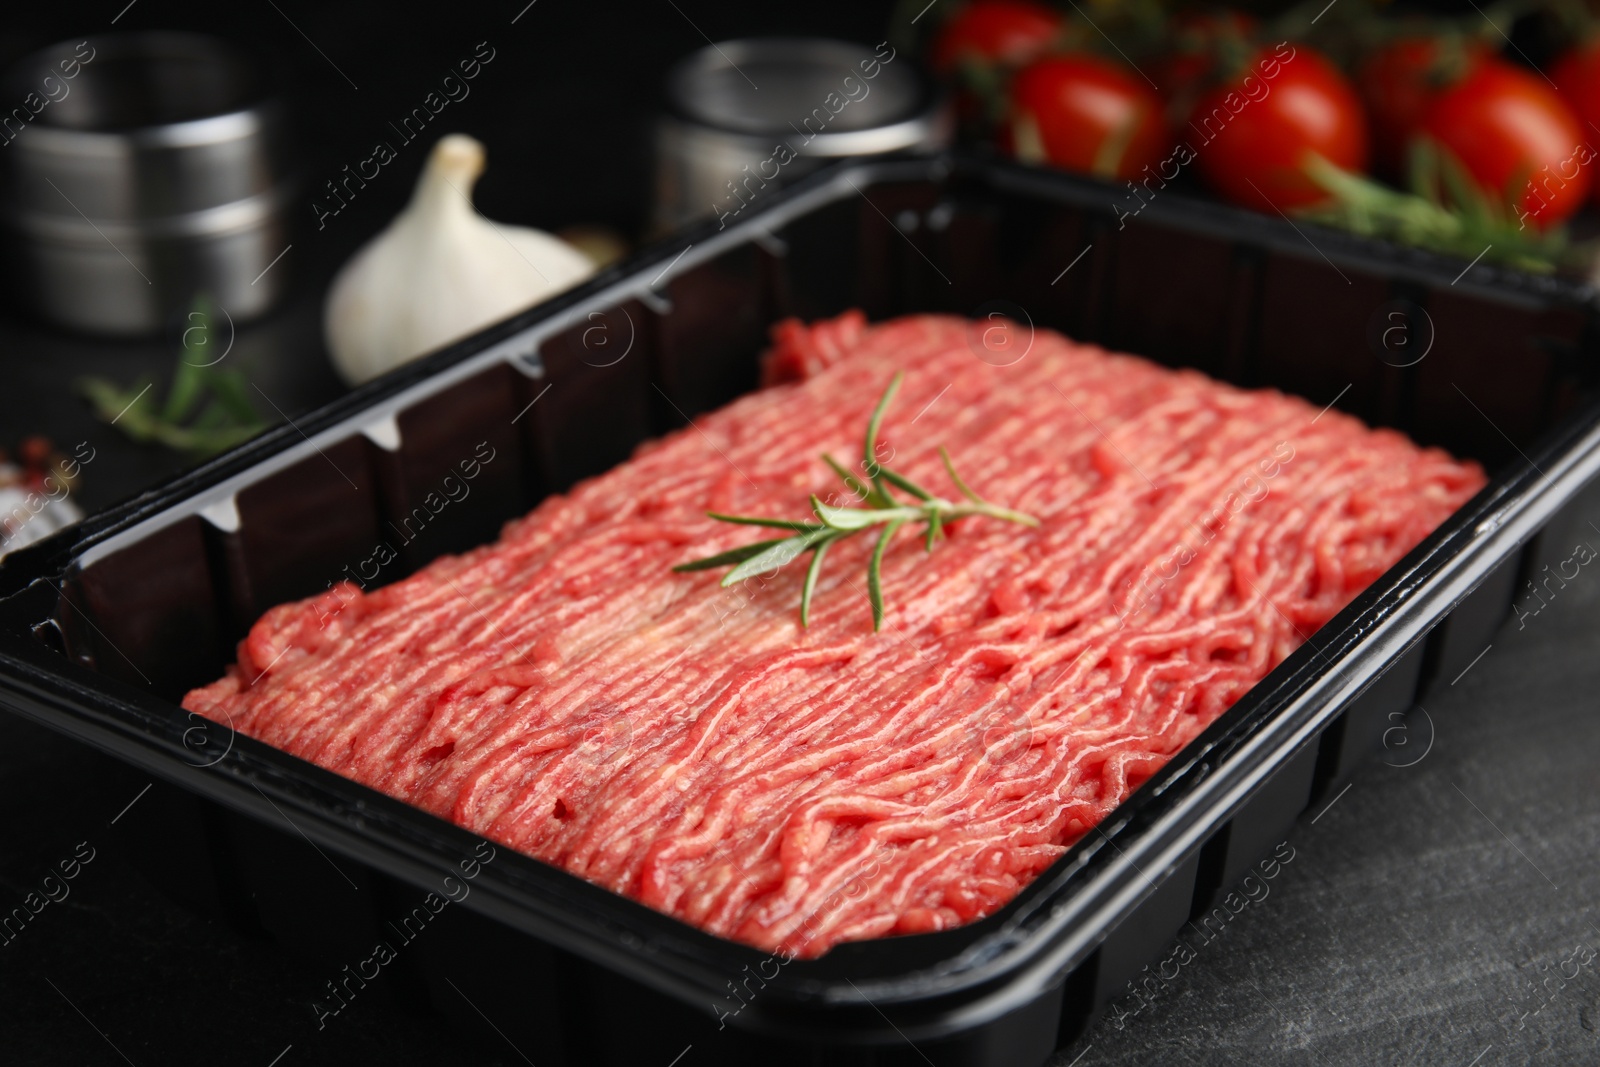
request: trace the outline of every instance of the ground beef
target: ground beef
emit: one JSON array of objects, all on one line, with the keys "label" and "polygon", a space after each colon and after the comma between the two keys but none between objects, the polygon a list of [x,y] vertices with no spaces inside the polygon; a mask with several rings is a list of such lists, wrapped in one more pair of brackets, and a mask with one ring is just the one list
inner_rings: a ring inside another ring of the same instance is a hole
[{"label": "ground beef", "polygon": [[[951,928],[999,908],[1484,483],[1480,468],[1276,391],[1248,392],[1040,332],[1019,361],[1001,368],[983,360],[985,323],[922,315],[871,326],[855,314],[810,326],[782,323],[764,365],[770,386],[640,449],[635,458],[510,522],[498,541],[366,594],[350,585],[269,611],[252,629],[226,677],[185,697],[185,707],[718,935],[788,954],[813,957],[846,940]],[[885,424],[880,460],[954,499],[935,449],[947,444],[963,476],[988,499],[1038,516],[1038,530],[977,517],[955,523],[930,555],[909,528],[885,555],[886,624],[874,634],[865,587],[870,534],[833,547],[804,630],[796,610],[806,559],[728,590],[715,573],[673,574],[672,565],[769,535],[707,519],[706,510],[805,518],[810,494],[840,490],[818,453],[854,458],[870,411],[896,369],[908,375]]]}]

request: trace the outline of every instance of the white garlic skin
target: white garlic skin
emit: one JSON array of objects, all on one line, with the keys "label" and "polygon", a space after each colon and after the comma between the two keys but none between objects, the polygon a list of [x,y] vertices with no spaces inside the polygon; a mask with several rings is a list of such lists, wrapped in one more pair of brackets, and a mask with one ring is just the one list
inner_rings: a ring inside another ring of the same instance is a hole
[{"label": "white garlic skin", "polygon": [[436,142],[409,203],[387,228],[366,244],[342,267],[331,286],[324,310],[324,336],[335,367],[347,383],[353,386],[509,317],[589,278],[596,268],[588,257],[554,236],[535,229],[492,223],[473,208],[470,195],[485,165],[484,145],[469,136],[453,133]]}]

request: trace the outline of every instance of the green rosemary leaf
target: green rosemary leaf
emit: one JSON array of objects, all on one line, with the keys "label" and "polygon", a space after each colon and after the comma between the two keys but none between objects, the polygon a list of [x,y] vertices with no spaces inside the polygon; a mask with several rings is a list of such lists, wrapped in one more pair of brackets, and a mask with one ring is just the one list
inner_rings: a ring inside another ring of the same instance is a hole
[{"label": "green rosemary leaf", "polygon": [[673,566],[672,571],[682,573],[700,571],[740,563],[765,550],[791,539],[784,538],[752,543],[708,557]]},{"label": "green rosemary leaf", "polygon": [[824,453],[821,458],[845,483],[852,493],[861,501],[874,504],[893,505],[873,485],[863,482],[830,455]]},{"label": "green rosemary leaf", "polygon": [[1493,209],[1487,196],[1463,165],[1452,153],[1438,149],[1438,160],[1442,182],[1451,202],[1469,226],[1481,227],[1490,224],[1492,220]]},{"label": "green rosemary leaf", "polygon": [[213,367],[206,369],[206,384],[223,408],[242,426],[254,426],[257,432],[267,427],[254,409],[247,392],[247,380],[238,370]]},{"label": "green rosemary leaf", "polygon": [[1391,189],[1365,177],[1342,170],[1317,156],[1307,160],[1305,173],[1331,195],[1326,203],[1296,210],[1297,217],[1474,261],[1512,264],[1526,271],[1551,272],[1560,264],[1582,266],[1582,251],[1571,244],[1560,227],[1544,233],[1524,228],[1509,207],[1476,186],[1457,159],[1420,139],[1412,150],[1414,188],[1427,190],[1427,196]]},{"label": "green rosemary leaf", "polygon": [[886,547],[903,524],[903,520],[894,520],[887,525],[875,545],[869,561],[868,574],[868,589],[873,618],[874,633],[880,631],[884,614],[884,609],[881,582],[881,563]]},{"label": "green rosemary leaf", "polygon": [[807,532],[820,528],[818,523],[752,516],[737,516],[707,511],[707,516],[716,520],[734,524],[760,526]]},{"label": "green rosemary leaf", "polygon": [[1042,525],[1040,520],[1030,515],[1009,509],[986,504],[981,514],[999,520],[1013,523],[1031,528],[1038,528]]},{"label": "green rosemary leaf", "polygon": [[[927,524],[925,546],[930,553],[949,520],[978,516],[1030,526],[1040,525],[1034,517],[983,501],[956,472],[946,449],[939,449],[942,462],[967,502],[954,502],[935,496],[913,481],[873,462],[881,419],[903,376],[897,373],[873,412],[862,449],[867,468],[873,471],[870,481],[861,480],[828,455],[821,457],[867,507],[832,507],[813,494],[810,499],[817,522],[707,512],[708,516],[719,521],[795,531],[788,537],[757,542],[672,568],[679,573],[731,565],[721,584],[726,587],[757,574],[782,568],[808,549],[813,552],[801,589],[800,619],[803,627],[809,625],[811,604],[826,554],[832,543],[874,526],[885,526],[869,556],[868,581],[875,631],[880,630],[884,615],[881,569],[883,555],[896,533],[909,521]],[[886,491],[891,484],[917,499],[905,504]],[[119,397],[101,396],[101,404]]]},{"label": "green rosemary leaf", "polygon": [[1408,149],[1408,163],[1407,172],[1409,189],[1413,194],[1426,200],[1434,206],[1442,206],[1442,197],[1439,187],[1439,168],[1438,153],[1432,140],[1425,137],[1417,137],[1412,139]]},{"label": "green rosemary leaf", "polygon": [[815,586],[821,570],[824,558],[833,539],[824,539],[817,544],[813,551],[813,556],[805,577],[801,596],[800,615],[802,627],[809,627],[810,606]]},{"label": "green rosemary leaf", "polygon": [[174,424],[182,423],[192,415],[206,385],[204,368],[179,358],[165,404],[160,416],[161,421]]},{"label": "green rosemary leaf", "polygon": [[918,499],[925,502],[933,499],[933,494],[924,489],[906,477],[885,467],[880,466],[879,473],[892,484]]},{"label": "green rosemary leaf", "polygon": [[819,530],[784,539],[745,560],[728,573],[723,579],[721,585],[725,588],[756,575],[779,569],[791,562],[808,548],[832,532],[828,530]]},{"label": "green rosemary leaf", "polygon": [[146,393],[154,383],[152,379],[142,377],[133,383],[128,390],[124,390],[109,379],[97,377],[87,377],[76,380],[75,385],[79,393],[91,403],[102,420],[109,421],[124,415],[132,416],[130,425],[143,425],[151,419],[147,411],[151,405],[147,400]]},{"label": "green rosemary leaf", "polygon": [[887,509],[834,508],[823,503],[820,499],[813,495],[811,499],[814,511],[826,526],[839,531],[858,531],[885,521],[883,517]]},{"label": "green rosemary leaf", "polygon": [[977,504],[987,503],[973,491],[956,470],[950,457],[944,446],[940,446],[938,451],[948,474],[960,493],[971,502]]},{"label": "green rosemary leaf", "polygon": [[[154,443],[196,456],[207,456],[229,449],[266,429],[267,423],[256,413],[246,393],[247,381],[239,371],[194,362],[195,353],[187,343],[178,360],[164,399],[152,389],[154,381],[143,377],[125,391],[104,378],[79,379],[75,389],[88,400],[101,420],[114,424],[121,433],[139,443]],[[197,301],[188,321],[200,323],[185,330],[185,337],[199,329],[209,342],[210,306],[203,298]]]},{"label": "green rosemary leaf", "polygon": [[863,469],[869,473],[874,484],[886,500],[892,502],[892,498],[888,493],[876,455],[877,438],[882,419],[891,401],[898,391],[904,377],[904,371],[897,371],[893,377],[870,417],[864,438],[863,453]]}]

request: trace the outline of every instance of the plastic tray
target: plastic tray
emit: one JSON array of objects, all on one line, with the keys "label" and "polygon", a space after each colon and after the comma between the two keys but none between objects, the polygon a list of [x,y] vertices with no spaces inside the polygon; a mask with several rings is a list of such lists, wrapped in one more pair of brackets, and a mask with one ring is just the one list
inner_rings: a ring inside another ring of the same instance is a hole
[{"label": "plastic tray", "polygon": [[[712,224],[654,248],[578,290],[376,382],[0,565],[0,703],[163,780],[144,853],[174,892],[327,963],[333,978],[403,931],[428,891],[451,899],[385,970],[386,995],[416,994],[482,1032],[482,1017],[541,1064],[668,1062],[692,1044],[694,1063],[1026,1065],[1042,1062],[1285,835],[1306,805],[1345,779],[1433,678],[1451,679],[1483,649],[1521,585],[1522,547],[1600,467],[1600,415],[1589,396],[1596,351],[1594,294],[1569,282],[1456,263],[1165,193],[1119,228],[1107,185],[978,160],[951,158],[845,163],[780,192],[725,230]],[[461,460],[492,447],[466,499],[442,509],[373,580],[389,582],[439,554],[482,542],[546,494],[620,462],[637,443],[752,388],[767,327],[781,315],[828,316],[857,305],[874,317],[928,310],[1011,317],[1247,385],[1274,385],[1486,462],[1490,485],[1344,610],[1000,913],[958,930],[844,945],[817,960],[785,962],[706,934],[507,849],[472,867],[479,841],[464,830],[180,710],[182,691],[217,676],[245,628],[266,608],[360,570]]]}]

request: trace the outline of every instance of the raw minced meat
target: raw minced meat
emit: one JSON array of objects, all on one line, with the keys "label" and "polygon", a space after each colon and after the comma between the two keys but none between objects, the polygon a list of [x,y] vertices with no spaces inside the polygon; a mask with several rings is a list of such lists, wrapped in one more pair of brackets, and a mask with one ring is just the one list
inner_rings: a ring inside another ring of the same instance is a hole
[{"label": "raw minced meat", "polygon": [[[1003,368],[981,360],[983,323],[922,315],[871,326],[853,313],[824,323],[779,325],[763,389],[641,448],[633,459],[508,523],[500,540],[368,593],[349,585],[269,611],[250,632],[226,677],[185,697],[185,707],[716,934],[790,955],[814,956],[845,940],[950,928],[998,909],[1484,483],[1479,467],[1274,391],[1249,391],[1039,332],[1022,360]],[[864,585],[871,534],[833,547],[803,630],[796,611],[806,559],[726,590],[715,573],[673,574],[672,565],[758,539],[760,532],[707,519],[706,510],[796,518],[840,486],[818,455],[855,456],[868,413],[897,369],[907,378],[883,428],[881,461],[954,499],[935,449],[947,444],[963,476],[990,500],[1040,518],[1037,530],[976,517],[954,523],[930,555],[908,529],[882,562],[888,616],[874,634]]]}]

